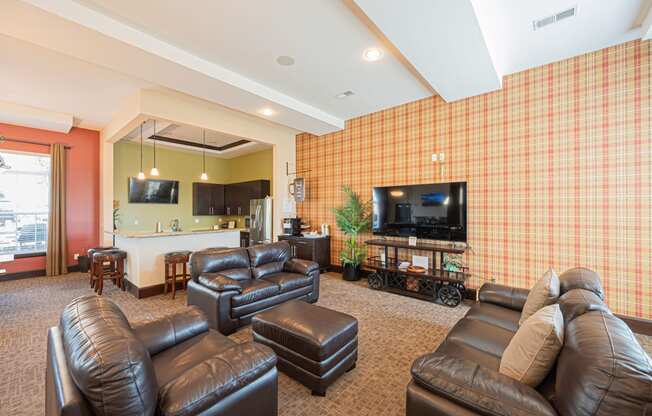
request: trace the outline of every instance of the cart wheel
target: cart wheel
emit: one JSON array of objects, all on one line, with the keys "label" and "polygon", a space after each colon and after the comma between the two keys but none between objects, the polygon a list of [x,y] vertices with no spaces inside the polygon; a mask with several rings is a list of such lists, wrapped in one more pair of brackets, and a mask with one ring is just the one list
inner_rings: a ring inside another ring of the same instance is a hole
[{"label": "cart wheel", "polygon": [[381,275],[377,272],[372,272],[368,277],[368,284],[371,289],[378,290],[382,289],[383,285],[383,279]]},{"label": "cart wheel", "polygon": [[440,288],[438,292],[438,296],[444,305],[451,307],[455,307],[461,303],[462,297],[460,290],[452,285],[445,285]]}]

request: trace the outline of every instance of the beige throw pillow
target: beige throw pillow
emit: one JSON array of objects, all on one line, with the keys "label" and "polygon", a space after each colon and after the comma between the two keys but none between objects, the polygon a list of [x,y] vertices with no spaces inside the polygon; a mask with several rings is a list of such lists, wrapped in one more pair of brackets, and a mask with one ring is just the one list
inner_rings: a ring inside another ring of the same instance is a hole
[{"label": "beige throw pillow", "polygon": [[533,288],[530,290],[523,308],[521,316],[519,320],[519,325],[521,325],[531,316],[540,309],[556,302],[560,293],[560,284],[559,279],[554,269],[550,268],[544,274],[535,284]]},{"label": "beige throw pillow", "polygon": [[503,353],[500,364],[499,372],[534,387],[538,386],[553,367],[563,344],[564,336],[564,324],[563,317],[558,303],[542,308],[524,322],[518,330]]}]

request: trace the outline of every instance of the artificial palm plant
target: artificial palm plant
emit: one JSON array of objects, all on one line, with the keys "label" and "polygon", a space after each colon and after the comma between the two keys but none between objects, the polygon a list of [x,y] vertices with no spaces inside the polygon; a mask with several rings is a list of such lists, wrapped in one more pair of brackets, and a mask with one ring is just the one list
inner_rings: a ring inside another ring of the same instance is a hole
[{"label": "artificial palm plant", "polygon": [[344,186],[342,190],[346,195],[346,200],[343,206],[336,208],[332,210],[335,216],[337,226],[347,237],[344,243],[344,248],[340,254],[340,258],[344,270],[343,277],[348,280],[355,280],[359,278],[359,271],[366,254],[366,246],[362,243],[358,243],[358,235],[363,232],[369,230],[371,219],[371,202],[363,202],[358,194],[351,190],[349,186]]}]

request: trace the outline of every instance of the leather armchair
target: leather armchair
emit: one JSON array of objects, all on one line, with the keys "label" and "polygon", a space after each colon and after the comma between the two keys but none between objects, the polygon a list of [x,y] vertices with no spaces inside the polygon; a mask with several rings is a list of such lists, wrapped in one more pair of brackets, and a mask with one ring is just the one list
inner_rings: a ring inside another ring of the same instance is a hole
[{"label": "leather armchair", "polygon": [[453,328],[435,352],[418,358],[413,364],[411,382],[407,385],[406,416],[481,415],[499,416],[518,415],[610,416],[616,414],[625,416],[647,414],[652,408],[652,364],[633,334],[622,320],[613,315],[605,303],[599,275],[585,268],[574,268],[560,275],[561,296],[558,301],[565,323],[565,340],[555,367],[539,386],[533,388],[498,372],[503,352],[518,329],[518,322],[529,291],[495,284],[484,284],[480,290],[479,300]]},{"label": "leather armchair", "polygon": [[86,296],[75,300],[63,310],[59,326],[49,329],[46,375],[46,415],[181,415],[208,414],[232,415],[251,414],[270,416],[277,415],[277,383],[276,356],[272,350],[261,344],[250,342],[239,345],[209,328],[208,322],[200,310],[192,307],[156,320],[130,326],[120,309],[108,299],[94,296]]},{"label": "leather armchair", "polygon": [[274,243],[220,251],[211,250],[195,252],[191,257],[191,280],[188,284],[188,304],[198,306],[207,316],[210,327],[226,335],[232,333],[238,328],[249,323],[255,314],[292,299],[299,299],[313,303],[318,300],[320,275],[318,263],[290,257],[290,245],[285,241]]}]

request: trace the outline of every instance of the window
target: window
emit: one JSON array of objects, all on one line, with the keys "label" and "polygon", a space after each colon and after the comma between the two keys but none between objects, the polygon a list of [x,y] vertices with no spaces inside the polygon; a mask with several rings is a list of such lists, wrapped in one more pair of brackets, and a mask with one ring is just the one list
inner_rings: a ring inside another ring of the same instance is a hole
[{"label": "window", "polygon": [[17,255],[44,252],[47,246],[47,227],[49,208],[50,155],[26,153],[18,153],[2,151],[0,155],[5,162],[5,166],[0,168],[0,255]]}]

